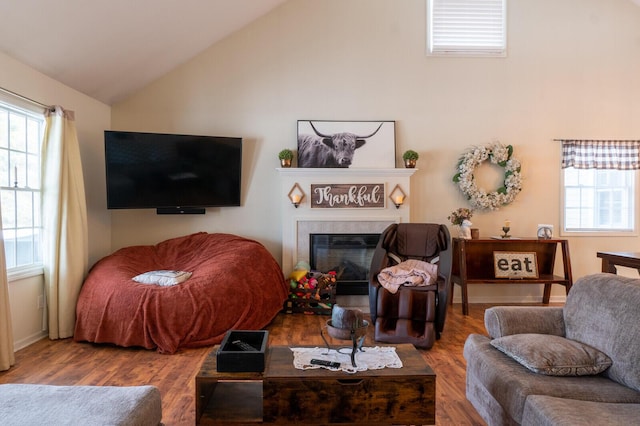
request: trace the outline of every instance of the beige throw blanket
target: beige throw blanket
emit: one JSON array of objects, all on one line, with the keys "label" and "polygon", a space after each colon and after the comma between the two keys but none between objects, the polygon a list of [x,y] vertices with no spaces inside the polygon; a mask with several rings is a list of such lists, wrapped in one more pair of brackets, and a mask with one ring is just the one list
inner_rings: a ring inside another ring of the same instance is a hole
[{"label": "beige throw blanket", "polygon": [[393,294],[395,294],[401,285],[410,286],[427,286],[436,282],[438,266],[424,261],[410,259],[396,265],[383,269],[378,275],[378,280],[383,287]]}]

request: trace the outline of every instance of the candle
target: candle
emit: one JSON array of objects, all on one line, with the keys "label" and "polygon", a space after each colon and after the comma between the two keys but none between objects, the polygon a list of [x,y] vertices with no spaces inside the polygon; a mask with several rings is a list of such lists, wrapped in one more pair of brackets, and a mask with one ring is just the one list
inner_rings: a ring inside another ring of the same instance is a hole
[{"label": "candle", "polygon": [[403,202],[403,198],[405,198],[401,195],[397,195],[396,197],[395,195],[395,204],[402,204]]},{"label": "candle", "polygon": [[505,220],[504,224],[504,228],[505,227],[509,228],[510,226],[510,222],[509,220]]},{"label": "candle", "polygon": [[292,197],[293,203],[299,203],[301,200],[301,196],[297,194],[293,194]]}]

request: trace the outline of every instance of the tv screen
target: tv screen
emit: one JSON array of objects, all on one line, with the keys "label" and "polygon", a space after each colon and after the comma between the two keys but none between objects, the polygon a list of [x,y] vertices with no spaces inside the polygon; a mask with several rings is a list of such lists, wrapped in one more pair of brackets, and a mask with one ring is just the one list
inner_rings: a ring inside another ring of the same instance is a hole
[{"label": "tv screen", "polygon": [[242,139],[233,137],[201,136],[115,131],[105,131],[105,151],[107,194],[107,209],[128,209],[145,208],[174,209],[231,206],[239,206],[241,201]]}]

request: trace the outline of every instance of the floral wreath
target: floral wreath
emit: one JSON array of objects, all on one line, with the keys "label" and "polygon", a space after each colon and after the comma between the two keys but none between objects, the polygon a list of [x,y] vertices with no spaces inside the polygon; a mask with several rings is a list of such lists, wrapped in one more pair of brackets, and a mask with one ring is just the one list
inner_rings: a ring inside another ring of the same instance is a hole
[{"label": "floral wreath", "polygon": [[[467,197],[472,207],[479,210],[497,210],[500,206],[510,204],[522,189],[521,164],[517,159],[512,158],[513,150],[512,145],[506,145],[497,142],[485,147],[477,147],[464,154],[460,159],[457,165],[457,172],[452,179]],[[492,192],[487,192],[477,187],[473,173],[476,168],[487,160],[505,169],[503,186]]]}]

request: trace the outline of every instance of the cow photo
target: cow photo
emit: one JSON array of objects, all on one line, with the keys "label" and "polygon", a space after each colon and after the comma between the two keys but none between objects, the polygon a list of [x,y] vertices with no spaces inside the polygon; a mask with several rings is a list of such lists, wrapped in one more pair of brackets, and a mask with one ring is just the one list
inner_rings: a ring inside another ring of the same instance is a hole
[{"label": "cow photo", "polygon": [[395,168],[395,121],[334,121],[312,120],[298,120],[298,167],[305,168]]}]

